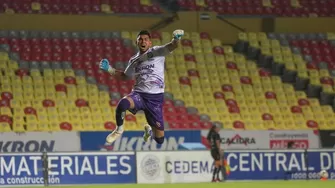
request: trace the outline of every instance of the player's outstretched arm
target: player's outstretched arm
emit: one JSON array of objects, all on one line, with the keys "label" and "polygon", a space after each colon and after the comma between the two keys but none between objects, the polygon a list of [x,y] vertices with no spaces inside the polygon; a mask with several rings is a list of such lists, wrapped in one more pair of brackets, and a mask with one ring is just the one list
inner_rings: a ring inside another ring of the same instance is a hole
[{"label": "player's outstretched arm", "polygon": [[165,45],[164,45],[168,50],[170,52],[174,51],[177,47],[178,49],[178,45],[181,38],[184,34],[184,30],[183,30],[177,29],[179,30],[175,30],[173,33],[173,37],[172,41],[168,43]]},{"label": "player's outstretched arm", "polygon": [[114,75],[117,79],[126,80],[130,78],[124,73],[124,71],[117,70],[111,66],[110,65],[108,60],[106,59],[102,59],[100,62],[100,69],[105,70],[103,71],[109,72],[113,77]]}]

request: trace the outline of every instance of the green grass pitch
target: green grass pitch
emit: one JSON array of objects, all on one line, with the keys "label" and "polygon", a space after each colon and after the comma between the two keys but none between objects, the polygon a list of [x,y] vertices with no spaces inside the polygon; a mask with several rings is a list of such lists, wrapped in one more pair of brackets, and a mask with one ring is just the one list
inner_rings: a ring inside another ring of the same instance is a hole
[{"label": "green grass pitch", "polygon": [[306,181],[301,181],[296,180],[292,181],[253,181],[237,182],[215,183],[197,183],[191,184],[193,183],[173,184],[125,184],[119,185],[121,184],[101,185],[94,185],[62,186],[49,186],[52,188],[112,188],[169,188],[205,188],[203,187],[210,188],[220,188],[218,187],[227,188],[335,188],[335,181],[329,181],[331,180],[325,181],[316,180]]}]

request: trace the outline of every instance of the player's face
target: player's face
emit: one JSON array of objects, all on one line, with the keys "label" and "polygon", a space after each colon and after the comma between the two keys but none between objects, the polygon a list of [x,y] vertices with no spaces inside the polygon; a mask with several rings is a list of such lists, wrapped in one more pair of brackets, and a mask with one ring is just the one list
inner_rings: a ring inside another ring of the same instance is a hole
[{"label": "player's face", "polygon": [[140,35],[140,37],[139,35],[137,39],[136,43],[137,41],[137,46],[140,51],[143,52],[147,51],[151,46],[152,44],[149,36],[147,35]]},{"label": "player's face", "polygon": [[220,130],[220,128],[216,127],[215,130],[217,132],[221,131]]}]

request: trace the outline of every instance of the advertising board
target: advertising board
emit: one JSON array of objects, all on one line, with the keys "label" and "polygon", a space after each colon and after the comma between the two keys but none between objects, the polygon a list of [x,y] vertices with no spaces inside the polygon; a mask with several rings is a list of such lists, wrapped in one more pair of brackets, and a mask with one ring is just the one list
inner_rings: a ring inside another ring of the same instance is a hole
[{"label": "advertising board", "polygon": [[[227,150],[225,154],[226,159],[230,165],[230,173],[227,180],[285,180],[320,179],[319,172],[322,170],[328,170],[331,179],[335,179],[335,150],[311,150],[307,152],[303,150]],[[213,160],[210,155],[209,151],[178,151],[174,152],[137,152],[137,177],[138,183],[176,183],[199,182],[207,182],[211,181],[213,169]]]},{"label": "advertising board", "polygon": [[335,148],[335,130],[319,130],[321,146],[323,148]]},{"label": "advertising board", "polygon": [[[101,152],[97,153],[48,153],[48,166],[50,170],[48,176],[50,186],[51,185],[83,184],[111,184],[132,183],[136,183],[136,176],[135,153],[131,152],[116,153],[108,153]],[[40,185],[44,184],[43,163],[41,153],[28,153],[24,154],[0,154],[0,186],[5,186]]]},{"label": "advertising board", "polygon": [[27,132],[21,133],[9,132],[0,133],[0,153],[13,152],[51,152],[55,151],[60,152],[69,152],[80,151],[80,140],[78,132]]},{"label": "advertising board", "polygon": [[161,150],[165,150],[169,151],[174,150],[178,150],[180,145],[186,142],[201,143],[201,136],[199,130],[193,131],[187,131],[179,130],[177,131],[165,131],[165,139],[163,144],[158,144],[154,141],[148,142],[144,142],[143,137],[143,131],[125,131],[120,138],[119,138],[110,146],[105,144],[106,137],[110,132],[80,132],[81,148],[82,151],[136,151]]},{"label": "advertising board", "polygon": [[[222,148],[227,149],[287,149],[287,145],[289,142],[293,142],[293,149],[315,149],[320,148],[319,135],[312,130],[276,130],[270,131],[266,130],[262,131],[256,130],[243,130],[239,131],[233,130],[221,130],[220,135],[222,140],[221,144]],[[207,141],[206,139],[208,132],[208,130],[201,130],[202,140],[205,146]]]}]

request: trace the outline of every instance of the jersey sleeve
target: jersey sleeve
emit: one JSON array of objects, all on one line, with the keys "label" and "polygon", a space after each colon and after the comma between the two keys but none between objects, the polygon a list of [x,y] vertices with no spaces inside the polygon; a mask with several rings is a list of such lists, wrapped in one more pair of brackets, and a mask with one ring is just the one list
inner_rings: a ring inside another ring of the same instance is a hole
[{"label": "jersey sleeve", "polygon": [[124,74],[128,76],[128,77],[132,77],[135,71],[135,63],[132,62],[132,59],[130,59],[126,68],[124,72]]},{"label": "jersey sleeve", "polygon": [[170,52],[168,48],[167,49],[166,45],[161,45],[163,46],[155,46],[152,48],[154,52],[154,55],[157,56],[165,56],[170,54],[173,52]]}]

